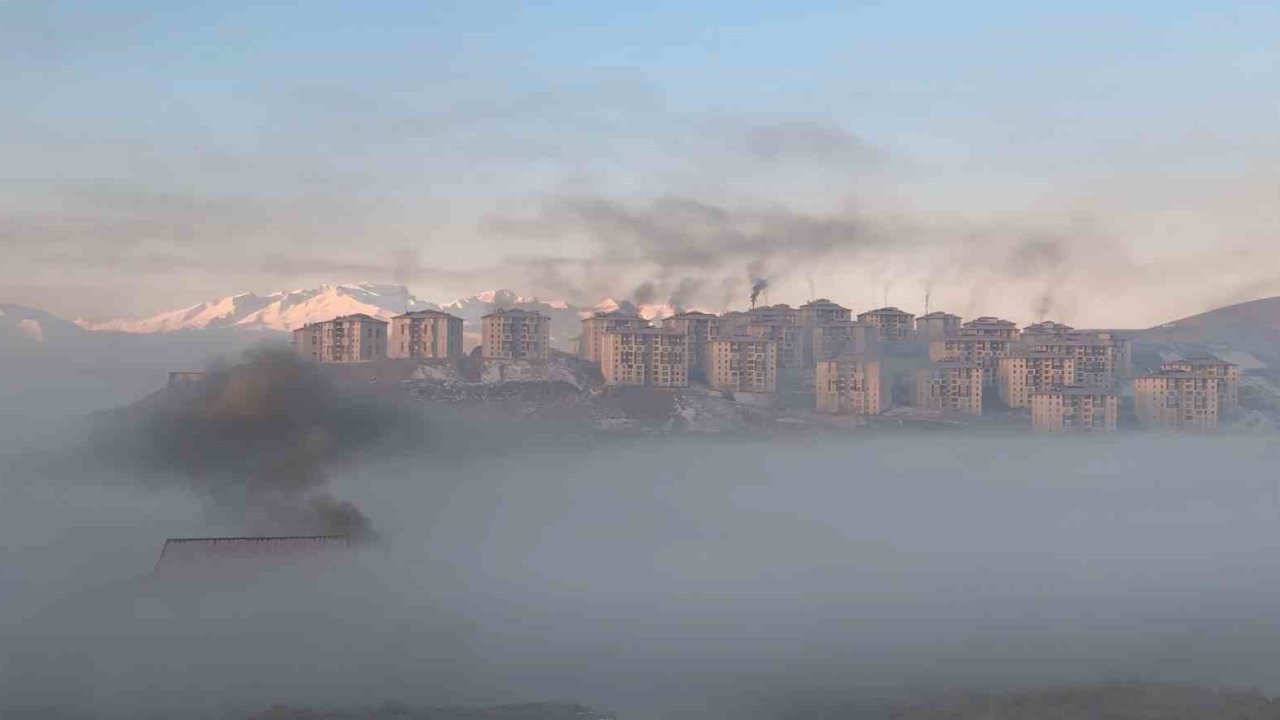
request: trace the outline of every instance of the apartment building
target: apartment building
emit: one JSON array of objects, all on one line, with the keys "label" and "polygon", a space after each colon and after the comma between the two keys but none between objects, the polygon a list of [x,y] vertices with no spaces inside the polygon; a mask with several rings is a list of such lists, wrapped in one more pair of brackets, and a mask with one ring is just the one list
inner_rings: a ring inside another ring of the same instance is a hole
[{"label": "apartment building", "polygon": [[802,325],[813,326],[832,323],[850,322],[852,311],[837,304],[825,298],[821,298],[802,305],[798,308],[798,320]]},{"label": "apartment building", "polygon": [[1238,393],[1240,373],[1238,365],[1210,356],[1197,356],[1184,359],[1164,362],[1160,367],[1161,371],[1171,371],[1203,374],[1220,378],[1218,403],[1220,412],[1225,412],[1239,407],[1239,397]]},{"label": "apartment building", "polygon": [[880,361],[859,356],[846,356],[833,359],[820,361],[816,365],[816,408],[818,412],[834,414],[876,415],[890,408],[892,403],[892,385]]},{"label": "apartment building", "polygon": [[601,363],[603,336],[607,332],[642,329],[650,327],[650,322],[635,313],[617,310],[609,312],[597,312],[582,320],[582,330],[578,347],[580,357],[591,362]]},{"label": "apartment building", "polygon": [[387,321],[360,313],[334,318],[330,320],[308,324],[293,331],[292,347],[295,354],[319,363],[350,363],[367,362],[387,358]]},{"label": "apartment building", "polygon": [[804,340],[808,334],[805,327],[790,321],[780,320],[756,320],[747,323],[742,330],[744,334],[771,340],[777,344],[777,366],[779,370],[791,371],[806,367],[804,345]]},{"label": "apartment building", "polygon": [[942,339],[949,335],[958,334],[961,322],[960,316],[940,311],[933,311],[916,319],[916,337],[925,342]]},{"label": "apartment building", "polygon": [[1073,385],[1076,379],[1075,356],[1038,352],[1032,352],[1003,356],[997,359],[996,382],[1000,399],[1011,408],[1025,408],[1030,407],[1032,393]]},{"label": "apartment building", "polygon": [[889,342],[895,342],[908,340],[912,338],[915,326],[914,315],[894,307],[885,307],[860,313],[857,317],[858,322],[870,325],[877,328],[882,339]]},{"label": "apartment building", "polygon": [[708,382],[713,388],[737,392],[762,393],[776,392],[778,367],[778,344],[771,339],[749,335],[723,335],[708,342]]},{"label": "apartment building", "polygon": [[683,333],[689,337],[690,372],[704,378],[707,362],[708,342],[718,337],[720,329],[720,319],[714,314],[696,311],[689,311],[675,314],[663,320],[662,327]]},{"label": "apartment building", "polygon": [[666,388],[688,387],[689,378],[691,337],[686,333],[673,329],[643,328],[639,329],[608,331],[602,336],[601,370],[606,386],[642,386]]},{"label": "apartment building", "polygon": [[990,316],[983,316],[962,324],[959,334],[997,338],[1009,340],[1016,340],[1021,332],[1014,322]]},{"label": "apartment building", "polygon": [[998,358],[1012,354],[1015,343],[1010,339],[978,334],[966,334],[962,329],[961,333],[930,342],[929,353],[931,361],[956,361],[979,365],[983,372],[984,384],[989,387],[995,386]]},{"label": "apartment building", "polygon": [[1118,398],[1115,392],[1106,389],[1068,386],[1032,392],[1030,398],[1033,428],[1038,431],[1051,432],[1090,432],[1103,433],[1116,431],[1118,412]]},{"label": "apartment building", "polygon": [[780,322],[794,324],[799,322],[801,311],[786,304],[777,304],[769,306],[761,306],[750,309],[745,314],[747,322]]},{"label": "apartment building", "polygon": [[803,364],[808,367],[821,360],[831,359],[844,355],[856,355],[874,353],[879,344],[879,335],[878,328],[853,321],[841,321],[804,326],[805,336]]},{"label": "apartment building", "polygon": [[1024,336],[1020,345],[1023,351],[1033,353],[1047,353],[1074,357],[1076,376],[1072,384],[1097,388],[1113,388],[1122,370],[1127,367],[1127,341],[1118,341],[1111,333],[1072,331],[1061,335],[1040,335]]},{"label": "apartment building", "polygon": [[1176,430],[1209,431],[1217,428],[1219,420],[1219,400],[1222,378],[1204,373],[1173,370],[1163,370],[1156,373],[1140,375],[1133,378],[1134,402],[1138,421],[1143,427]]},{"label": "apartment building", "polygon": [[982,415],[983,381],[984,368],[980,364],[958,360],[944,360],[931,363],[928,367],[919,368],[914,372],[915,399],[916,407],[921,409],[946,411],[977,415]]},{"label": "apartment building", "polygon": [[494,311],[482,317],[481,353],[484,359],[515,359],[546,360],[549,354],[550,318],[535,311],[510,309]]},{"label": "apartment building", "polygon": [[441,311],[427,310],[411,312],[395,316],[391,319],[390,326],[391,335],[388,347],[388,356],[394,358],[451,359],[461,358],[463,354],[463,319]]}]

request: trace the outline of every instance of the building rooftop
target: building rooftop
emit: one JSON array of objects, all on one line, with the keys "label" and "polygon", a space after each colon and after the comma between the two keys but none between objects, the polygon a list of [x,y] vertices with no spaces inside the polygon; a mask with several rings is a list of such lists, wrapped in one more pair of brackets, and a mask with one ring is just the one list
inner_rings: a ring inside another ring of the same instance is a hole
[{"label": "building rooftop", "polygon": [[369,315],[364,313],[354,313],[333,318],[327,322],[347,321],[370,322],[374,322],[387,325],[387,321]]},{"label": "building rooftop", "polygon": [[982,316],[971,321],[964,323],[962,327],[969,328],[990,328],[1009,329],[1017,327],[1016,323],[1006,320],[990,316]]},{"label": "building rooftop", "polygon": [[462,320],[459,317],[443,311],[437,310],[419,310],[408,312],[395,316],[391,319],[420,318],[441,318]]},{"label": "building rooftop", "polygon": [[894,306],[887,306],[884,307],[859,313],[859,316],[875,314],[892,314],[909,315],[912,313],[908,313]]},{"label": "building rooftop", "polygon": [[826,298],[821,298],[812,300],[800,306],[802,308],[822,307],[846,309],[830,300]]},{"label": "building rooftop", "polygon": [[317,535],[311,536],[208,537],[204,538],[170,538],[166,539],[154,571],[216,561],[232,561],[302,556],[348,549],[352,542],[350,537],[339,535]]},{"label": "building rooftop", "polygon": [[1199,355],[1175,360],[1169,360],[1164,362],[1164,364],[1181,365],[1190,365],[1194,367],[1230,366],[1235,364],[1212,356]]},{"label": "building rooftop", "polygon": [[709,318],[713,319],[719,317],[712,313],[694,310],[696,311],[685,311],[677,313],[667,317],[666,319],[677,318]]},{"label": "building rooftop", "polygon": [[949,319],[953,318],[959,320],[960,316],[940,311],[934,311],[918,317],[920,320],[943,319]]},{"label": "building rooftop", "polygon": [[532,311],[519,309],[498,309],[485,314],[482,318],[498,316],[547,318],[548,317],[536,311]]},{"label": "building rooftop", "polygon": [[619,309],[608,311],[594,311],[587,319],[642,319],[638,312]]}]

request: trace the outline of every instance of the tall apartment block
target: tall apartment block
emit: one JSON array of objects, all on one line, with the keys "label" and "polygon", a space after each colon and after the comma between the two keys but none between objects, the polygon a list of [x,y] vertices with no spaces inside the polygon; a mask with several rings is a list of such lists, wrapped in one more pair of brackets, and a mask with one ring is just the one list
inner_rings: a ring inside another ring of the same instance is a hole
[{"label": "tall apartment block", "polygon": [[720,329],[720,320],[716,315],[697,311],[689,311],[675,314],[662,320],[662,327],[683,333],[689,337],[690,371],[705,377],[709,341],[718,337]]},{"label": "tall apartment block", "polygon": [[998,358],[996,375],[999,398],[1011,408],[1030,408],[1032,393],[1073,385],[1076,378],[1075,360],[1074,356],[1049,353],[1019,353]]},{"label": "tall apartment block", "polygon": [[337,317],[327,321],[308,324],[294,330],[292,344],[295,354],[319,363],[354,363],[385,359],[387,355],[387,321],[361,313]]},{"label": "tall apartment block", "polygon": [[804,340],[807,335],[806,328],[791,321],[779,320],[756,320],[747,323],[743,329],[745,334],[774,341],[777,347],[777,366],[779,370],[796,370],[807,366],[804,361]]},{"label": "tall apartment block", "polygon": [[597,312],[582,320],[582,330],[578,348],[580,357],[591,362],[601,362],[603,342],[603,335],[610,331],[635,330],[650,327],[650,323],[637,314],[615,310],[610,312]]},{"label": "tall apartment block", "polygon": [[892,403],[891,383],[880,361],[857,356],[847,356],[834,359],[819,361],[816,367],[816,411],[834,414],[875,415],[889,409]]},{"label": "tall apartment block", "polygon": [[940,311],[933,311],[916,319],[916,337],[925,342],[931,342],[959,332],[961,320],[960,316]]},{"label": "tall apartment block", "polygon": [[1021,332],[1014,322],[990,316],[983,316],[962,324],[960,333],[966,335],[988,337],[1010,340],[1016,340]]},{"label": "tall apartment block", "polygon": [[639,386],[670,388],[688,387],[689,378],[691,337],[685,333],[672,329],[643,328],[643,329],[609,331],[602,336],[601,371],[606,385]]},{"label": "tall apartment block", "polygon": [[1115,431],[1118,417],[1118,399],[1115,392],[1105,389],[1069,386],[1032,392],[1030,398],[1032,425],[1035,430],[1047,432],[1090,432],[1103,433]]},{"label": "tall apartment block", "polygon": [[778,366],[778,345],[774,340],[748,335],[723,335],[708,342],[708,382],[713,388],[737,392],[762,393],[772,393],[776,391]]},{"label": "tall apartment block", "polygon": [[755,307],[745,312],[746,322],[779,322],[795,324],[799,322],[801,313],[799,309],[790,306],[786,304],[775,304],[777,305]]},{"label": "tall apartment block", "polygon": [[894,307],[886,307],[860,313],[857,317],[858,322],[870,325],[877,328],[882,339],[889,342],[894,342],[908,340],[912,338],[915,326],[914,315]]},{"label": "tall apartment block", "polygon": [[833,323],[847,322],[851,320],[852,311],[837,304],[825,298],[821,298],[802,305],[798,308],[798,322],[803,325],[812,326]]},{"label": "tall apartment block", "polygon": [[1219,419],[1219,403],[1221,378],[1204,373],[1169,370],[1134,377],[1133,384],[1135,409],[1139,423],[1148,428],[1209,431],[1217,428]]},{"label": "tall apartment block", "polygon": [[482,317],[481,351],[483,359],[517,359],[546,360],[549,353],[550,318],[534,311],[510,309],[494,311]]},{"label": "tall apartment block", "polygon": [[1020,344],[1023,350],[1034,353],[1047,353],[1074,357],[1076,376],[1073,384],[1086,387],[1113,388],[1127,361],[1126,345],[1118,342],[1108,333],[1100,333],[1073,331],[1065,335],[1057,336],[1025,336]]},{"label": "tall apartment block", "polygon": [[388,347],[388,356],[394,358],[455,359],[463,356],[463,319],[447,313],[433,310],[411,312],[395,316],[391,319],[390,328],[391,335]]},{"label": "tall apartment block", "polygon": [[1209,356],[1198,356],[1177,360],[1164,362],[1161,366],[1162,371],[1176,371],[1209,375],[1220,379],[1218,402],[1220,413],[1239,407],[1238,387],[1240,374],[1238,365]]},{"label": "tall apartment block", "polygon": [[931,363],[928,367],[918,368],[914,374],[916,408],[922,409],[948,411],[976,415],[982,415],[983,373],[984,369],[980,364],[958,360],[943,360]]},{"label": "tall apartment block", "polygon": [[940,340],[935,340],[930,343],[930,359],[936,362],[943,361],[957,361],[979,365],[982,370],[984,382],[987,386],[994,386],[999,358],[1011,354],[1014,348],[1014,341],[1004,338],[978,334],[968,334],[962,329],[960,334],[946,337]]},{"label": "tall apartment block", "polygon": [[839,321],[805,326],[803,363],[807,367],[819,361],[831,359],[845,355],[874,353],[880,342],[878,328],[853,321]]}]

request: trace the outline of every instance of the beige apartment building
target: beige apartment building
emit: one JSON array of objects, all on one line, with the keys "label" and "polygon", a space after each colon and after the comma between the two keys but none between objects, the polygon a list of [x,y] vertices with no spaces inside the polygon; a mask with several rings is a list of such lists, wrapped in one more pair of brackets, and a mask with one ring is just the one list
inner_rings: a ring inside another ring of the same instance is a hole
[{"label": "beige apartment building", "polygon": [[742,330],[744,334],[771,340],[777,344],[777,366],[779,370],[795,370],[808,366],[804,361],[805,356],[804,341],[808,334],[805,327],[792,322],[780,320],[761,321],[749,321]]},{"label": "beige apartment building", "polygon": [[1220,378],[1218,404],[1220,412],[1226,412],[1239,407],[1239,397],[1238,393],[1240,373],[1238,365],[1210,356],[1196,356],[1162,363],[1160,370],[1203,374]]},{"label": "beige apartment building", "polygon": [[1010,339],[977,334],[967,334],[962,330],[960,335],[948,336],[940,340],[930,341],[930,359],[935,362],[944,361],[957,361],[979,365],[982,369],[984,382],[988,387],[994,386],[999,358],[1012,354],[1015,343]]},{"label": "beige apartment building", "polygon": [[391,319],[390,326],[391,335],[388,347],[388,356],[393,358],[456,359],[463,356],[463,319],[447,313],[433,310],[411,312],[395,316]]},{"label": "beige apartment building", "polygon": [[746,322],[778,322],[794,324],[799,322],[801,311],[786,304],[775,304],[777,305],[755,307],[745,312]]},{"label": "beige apartment building", "polygon": [[1074,357],[1076,376],[1073,384],[1086,387],[1103,388],[1113,388],[1119,376],[1118,371],[1127,364],[1126,343],[1118,343],[1109,333],[1104,334],[1088,332],[1073,331],[1061,336],[1038,336],[1024,337],[1020,345],[1023,351],[1034,353],[1047,353]]},{"label": "beige apartment building", "polygon": [[550,318],[537,312],[517,309],[493,311],[482,318],[481,354],[484,359],[515,359],[546,360],[549,354]]},{"label": "beige apartment building", "polygon": [[1014,322],[990,316],[983,316],[962,324],[960,331],[961,334],[996,338],[1010,340],[1016,340],[1020,332],[1017,326]]},{"label": "beige apartment building", "polygon": [[1046,432],[1093,432],[1100,433],[1115,432],[1118,418],[1118,398],[1115,392],[1103,389],[1068,386],[1032,392],[1030,402],[1033,429]]},{"label": "beige apartment building", "polygon": [[751,393],[772,393],[776,391],[778,366],[778,345],[774,340],[748,335],[723,335],[708,342],[708,382],[714,389]]},{"label": "beige apartment building", "polygon": [[691,337],[685,333],[672,329],[642,328],[644,329],[608,331],[602,337],[601,370],[606,386],[642,386],[666,388],[688,387],[689,378]]},{"label": "beige apartment building", "polygon": [[806,326],[803,359],[804,366],[808,367],[819,361],[831,359],[844,355],[859,355],[874,352],[880,343],[878,328],[853,321],[840,321]]},{"label": "beige apartment building", "polygon": [[809,301],[798,308],[798,320],[801,324],[811,326],[851,321],[852,311],[837,304],[825,298]]},{"label": "beige apartment building", "polygon": [[916,319],[916,338],[925,342],[942,339],[949,335],[958,334],[961,322],[960,316],[940,311],[933,311]]},{"label": "beige apartment building", "polygon": [[1203,373],[1171,370],[1137,376],[1133,379],[1134,401],[1138,422],[1145,427],[1175,430],[1209,431],[1217,428],[1219,420],[1219,404],[1221,378]]},{"label": "beige apartment building", "polygon": [[884,372],[881,361],[857,356],[847,356],[828,360],[818,361],[816,368],[816,411],[833,414],[876,415],[890,408],[892,403],[892,384]]},{"label": "beige apartment building", "polygon": [[997,359],[996,382],[1000,399],[1011,408],[1030,408],[1032,393],[1073,385],[1076,377],[1074,356],[1049,353],[1036,353],[1032,352],[1003,356]]},{"label": "beige apartment building", "polygon": [[604,334],[613,331],[636,330],[650,327],[649,321],[634,313],[616,310],[609,312],[597,312],[582,320],[582,331],[578,345],[579,357],[592,362],[601,362]]},{"label": "beige apartment building", "polygon": [[858,322],[870,325],[877,328],[882,339],[889,342],[895,342],[908,340],[912,338],[915,326],[914,315],[894,307],[886,307],[860,313],[857,317]]},{"label": "beige apartment building", "polygon": [[914,374],[914,379],[916,407],[921,409],[946,411],[977,415],[982,415],[983,379],[983,368],[980,364],[958,360],[944,360],[931,363],[928,367],[918,368]]},{"label": "beige apartment building", "polygon": [[680,312],[662,320],[662,327],[683,333],[689,337],[690,371],[701,377],[705,377],[709,341],[718,337],[720,330],[720,320],[716,315],[698,311]]},{"label": "beige apartment building", "polygon": [[387,355],[387,321],[360,313],[333,318],[331,320],[308,324],[294,330],[292,344],[295,354],[319,363],[357,363],[385,359]]}]

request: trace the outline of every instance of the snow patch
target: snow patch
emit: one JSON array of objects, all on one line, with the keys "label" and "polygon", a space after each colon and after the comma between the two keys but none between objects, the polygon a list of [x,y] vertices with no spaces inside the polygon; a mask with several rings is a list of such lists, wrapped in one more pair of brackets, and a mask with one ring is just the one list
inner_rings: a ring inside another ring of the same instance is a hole
[{"label": "snow patch", "polygon": [[17,326],[20,331],[36,342],[44,343],[44,332],[42,327],[39,322],[33,319],[27,318],[18,322]]}]

